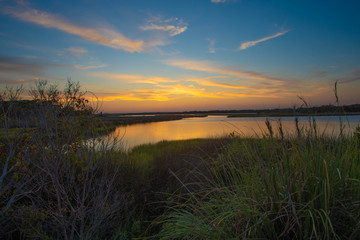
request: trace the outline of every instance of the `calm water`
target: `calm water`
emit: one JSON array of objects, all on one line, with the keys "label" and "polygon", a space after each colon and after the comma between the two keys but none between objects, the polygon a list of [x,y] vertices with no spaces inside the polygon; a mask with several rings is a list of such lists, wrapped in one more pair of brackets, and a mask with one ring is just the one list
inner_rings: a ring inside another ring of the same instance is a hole
[{"label": "calm water", "polygon": [[[257,118],[228,118],[225,116],[211,116],[203,118],[190,118],[176,121],[158,122],[132,125],[124,127],[117,127],[115,131],[109,135],[112,137],[118,136],[126,149],[129,149],[135,146],[148,143],[155,143],[164,140],[177,140],[199,138],[216,137],[225,135],[234,132],[245,137],[258,137],[263,135],[267,130],[265,123],[266,118],[259,117]],[[316,125],[319,133],[332,134],[339,134],[340,130],[340,116],[322,116],[320,117],[315,117],[316,121]],[[341,117],[344,127],[344,132],[348,133],[353,132],[360,122],[360,115],[353,116]],[[291,134],[295,132],[295,126],[294,117],[280,117],[285,134]],[[299,126],[307,129],[309,125],[309,117],[299,117]],[[279,117],[268,118],[272,123],[274,132],[278,133]]]}]

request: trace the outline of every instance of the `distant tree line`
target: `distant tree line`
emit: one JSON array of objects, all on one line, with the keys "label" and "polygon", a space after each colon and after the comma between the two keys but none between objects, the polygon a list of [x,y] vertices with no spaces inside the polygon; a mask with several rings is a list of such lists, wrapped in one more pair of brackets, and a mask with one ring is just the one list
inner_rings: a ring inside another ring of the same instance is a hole
[{"label": "distant tree line", "polygon": [[249,114],[253,115],[257,114],[282,115],[318,115],[316,114],[323,115],[346,114],[353,114],[360,113],[360,104],[355,104],[339,106],[334,105],[326,105],[318,106],[314,107],[304,106],[297,108],[296,107],[290,108],[286,108],[264,109],[256,109],[234,110],[222,110],[200,111],[189,111],[184,113],[193,114],[199,114],[201,113],[206,114],[210,113],[217,114]]}]

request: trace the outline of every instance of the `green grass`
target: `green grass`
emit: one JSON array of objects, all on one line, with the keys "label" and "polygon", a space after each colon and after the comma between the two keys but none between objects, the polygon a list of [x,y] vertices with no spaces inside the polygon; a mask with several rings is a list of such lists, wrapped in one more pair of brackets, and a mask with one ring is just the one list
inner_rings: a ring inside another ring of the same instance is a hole
[{"label": "green grass", "polygon": [[359,138],[355,137],[350,139],[340,138],[312,137],[296,138],[281,140],[274,138],[265,137],[261,139],[240,139],[236,138],[210,163],[211,175],[206,181],[199,183],[199,191],[194,191],[188,194],[186,206],[181,202],[172,202],[171,210],[159,219],[162,229],[157,238],[162,239],[279,239],[358,239],[360,235],[360,152]]},{"label": "green grass", "polygon": [[34,130],[36,128],[25,128],[27,129],[21,128],[10,128],[5,130],[0,128],[0,141],[5,142],[9,139],[13,139],[20,136],[25,133],[28,133]]},{"label": "green grass", "polygon": [[[33,127],[31,128],[10,128],[5,130],[0,128],[0,141],[7,141],[7,138],[12,139],[13,139],[19,136],[24,133],[29,133],[32,131],[36,130],[38,128]],[[105,135],[115,130],[116,127],[114,126],[99,126],[94,129],[90,131],[89,131],[88,135],[92,137],[95,135],[96,136]]]}]

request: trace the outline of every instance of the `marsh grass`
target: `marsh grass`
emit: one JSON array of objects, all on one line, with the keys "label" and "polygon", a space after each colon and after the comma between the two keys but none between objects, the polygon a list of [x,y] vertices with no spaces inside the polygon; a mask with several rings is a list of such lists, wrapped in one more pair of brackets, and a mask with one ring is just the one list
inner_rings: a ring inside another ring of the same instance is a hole
[{"label": "marsh grass", "polygon": [[162,223],[162,229],[157,238],[162,239],[314,239],[358,239],[360,235],[360,152],[358,132],[352,136],[326,136],[322,134],[318,134],[315,121],[309,120],[309,128],[303,129],[297,128],[297,134],[285,137],[281,132],[281,124],[279,124],[280,138],[275,138],[270,120],[265,123],[270,132],[261,139],[248,139],[234,138],[216,158],[210,163],[211,176],[199,185],[199,191],[195,191],[188,194],[187,204],[173,202],[172,209],[158,221]]}]

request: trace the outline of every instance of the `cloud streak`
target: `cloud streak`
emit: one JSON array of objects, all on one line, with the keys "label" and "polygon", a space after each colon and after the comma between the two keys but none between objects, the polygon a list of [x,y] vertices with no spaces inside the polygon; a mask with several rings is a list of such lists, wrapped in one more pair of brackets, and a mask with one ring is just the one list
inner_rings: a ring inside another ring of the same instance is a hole
[{"label": "cloud streak", "polygon": [[144,83],[151,84],[168,83],[175,82],[175,81],[165,77],[149,76],[140,75],[128,74],[108,73],[102,72],[97,72],[95,73],[91,73],[90,76],[112,79],[121,81],[129,83]]},{"label": "cloud streak", "polygon": [[[106,94],[102,93],[96,95],[99,96],[101,100],[106,102],[109,101],[121,100],[128,101],[156,101],[161,102],[170,100],[169,97],[165,96],[169,93],[160,90],[140,89],[142,90],[128,90],[127,93],[123,92],[117,93],[109,93]],[[95,101],[99,99],[95,98],[90,100],[95,100]]]},{"label": "cloud streak", "polygon": [[19,85],[28,83],[32,83],[37,81],[40,79],[38,78],[27,79],[21,78],[17,78],[19,79],[13,78],[4,78],[0,76],[0,84],[13,85]]},{"label": "cloud streak", "polygon": [[9,74],[18,74],[23,76],[30,75],[34,75],[38,74],[44,70],[44,67],[37,64],[25,62],[24,59],[8,57],[0,57],[0,72],[2,75]]},{"label": "cloud streak", "polygon": [[225,83],[221,83],[215,82],[207,78],[191,78],[186,80],[189,81],[195,82],[200,85],[205,86],[215,87],[219,88],[234,89],[255,89],[252,87],[248,87],[246,86],[229,84]]},{"label": "cloud streak", "polygon": [[104,94],[98,94],[102,96],[101,100],[106,101],[122,100],[131,101],[157,101],[161,102],[166,101],[173,100],[179,97],[183,98],[184,97],[189,97],[212,98],[218,99],[222,98],[226,98],[220,93],[216,93],[208,92],[202,88],[197,88],[193,86],[185,86],[181,84],[174,85],[157,85],[158,89],[129,89],[120,93]]},{"label": "cloud streak", "polygon": [[34,59],[23,57],[0,57],[0,84],[22,84],[35,81],[42,78],[47,79],[54,79],[54,77],[51,77],[46,74],[46,70],[52,67],[70,68],[80,70],[84,70],[101,68],[107,65],[87,66],[74,65],[62,64],[56,64],[45,62],[45,60],[38,59]]},{"label": "cloud streak", "polygon": [[45,67],[38,64],[32,63],[27,62],[26,59],[18,58],[4,57],[0,57],[0,84],[16,84],[14,85],[30,83],[37,81],[40,77],[44,77],[45,75],[44,73]]},{"label": "cloud streak", "polygon": [[[237,85],[233,84],[215,82],[212,78],[218,78],[227,79],[230,77],[222,76],[216,76],[208,78],[196,78],[186,77],[176,80],[164,77],[126,74],[108,73],[91,73],[90,76],[97,77],[104,79],[110,79],[119,81],[126,83],[135,84],[132,89],[122,90],[118,93],[108,94],[103,97],[103,101],[125,100],[126,101],[168,101],[186,97],[190,97],[212,99],[229,99],[250,97],[251,98],[278,98],[288,93],[287,91],[277,92],[272,88],[267,85],[263,85],[259,83],[254,86]],[[143,88],[148,86],[143,84],[150,84],[152,88]]]},{"label": "cloud streak", "polygon": [[88,51],[88,50],[83,48],[71,47],[66,49],[65,50],[77,58],[82,58],[83,55],[89,52]]},{"label": "cloud streak", "polygon": [[181,20],[182,19],[175,18],[165,19],[165,20],[160,17],[153,17],[150,19],[148,19],[146,24],[142,26],[140,26],[140,29],[146,31],[150,30],[154,30],[168,32],[171,37],[178,35],[186,31],[188,25]]},{"label": "cloud streak", "polygon": [[221,74],[235,76],[240,78],[258,80],[268,80],[281,82],[285,81],[285,80],[278,78],[272,77],[261,73],[248,71],[239,71],[237,70],[224,68],[216,66],[211,63],[206,61],[186,60],[167,60],[163,62],[168,65],[177,67],[189,70],[208,72]]},{"label": "cloud streak", "polygon": [[59,64],[53,64],[48,66],[64,67],[67,68],[71,68],[79,70],[84,70],[93,69],[102,68],[106,66],[105,64],[100,65],[88,66],[73,65]]},{"label": "cloud streak", "polygon": [[251,41],[245,42],[240,45],[239,50],[244,50],[253,46],[254,46],[259,43],[272,39],[276,38],[285,34],[290,31],[288,30],[286,31],[280,32],[270,36],[266,37],[263,38],[255,41]]},{"label": "cloud streak", "polygon": [[33,23],[47,28],[52,28],[57,29],[66,33],[78,36],[86,40],[98,43],[112,48],[126,51],[131,53],[138,52],[142,52],[146,51],[147,47],[144,41],[136,40],[132,40],[126,37],[121,33],[117,31],[111,29],[107,29],[101,28],[102,29],[91,28],[80,26],[70,22],[60,17],[46,12],[28,8],[25,9],[13,8],[8,7],[3,11],[7,14],[11,15],[20,20]]}]

